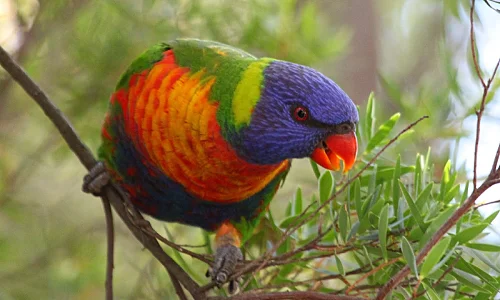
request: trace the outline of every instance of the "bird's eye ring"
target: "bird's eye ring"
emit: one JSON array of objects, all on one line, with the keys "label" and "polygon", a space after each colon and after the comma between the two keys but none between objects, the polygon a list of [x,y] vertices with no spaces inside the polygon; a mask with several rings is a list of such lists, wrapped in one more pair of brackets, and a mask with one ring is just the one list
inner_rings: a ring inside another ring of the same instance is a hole
[{"label": "bird's eye ring", "polygon": [[306,108],[302,107],[303,106],[299,106],[295,108],[293,112],[293,117],[294,115],[295,120],[302,122],[307,120],[309,118],[309,114]]}]

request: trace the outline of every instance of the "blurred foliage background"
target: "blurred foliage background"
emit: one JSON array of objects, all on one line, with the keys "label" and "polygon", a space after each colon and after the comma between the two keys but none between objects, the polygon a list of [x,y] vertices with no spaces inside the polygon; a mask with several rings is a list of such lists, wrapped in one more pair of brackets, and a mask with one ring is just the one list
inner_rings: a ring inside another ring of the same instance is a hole
[{"label": "blurred foliage background", "polygon": [[[402,113],[397,128],[401,128],[423,115],[431,116],[381,157],[380,163],[394,164],[399,153],[403,163],[414,163],[416,153],[426,153],[430,146],[435,167],[431,178],[439,178],[446,161],[452,160],[459,184],[469,177],[464,159],[459,158],[460,141],[473,131],[466,121],[475,114],[471,107],[480,100],[477,85],[470,85],[475,78],[468,53],[469,0],[408,0],[404,1],[376,0],[331,1],[327,0],[135,0],[113,1],[81,0],[0,0],[0,43],[10,51],[73,123],[84,141],[94,150],[99,144],[100,127],[109,96],[120,74],[137,55],[154,43],[179,37],[193,37],[216,40],[236,46],[256,55],[273,57],[312,66],[336,81],[352,98],[364,114],[369,93],[374,90],[378,103],[374,116],[381,121],[398,112]],[[0,69],[0,299],[91,299],[104,297],[105,225],[100,201],[80,191],[84,170],[37,106]],[[118,298],[167,298],[173,292],[165,272],[118,221],[117,228],[115,273],[115,292]],[[295,161],[287,182],[270,207],[276,218],[281,218],[298,184],[307,198],[317,193],[317,182],[308,160]],[[155,223],[157,230],[164,234],[167,227],[175,242],[183,244],[204,244],[201,230],[175,224]],[[198,274],[197,281],[203,282],[204,265],[186,258]],[[478,21],[479,32],[481,18],[492,17],[483,1],[478,1],[478,10],[483,11]],[[489,105],[498,105],[499,99],[492,94]]]}]

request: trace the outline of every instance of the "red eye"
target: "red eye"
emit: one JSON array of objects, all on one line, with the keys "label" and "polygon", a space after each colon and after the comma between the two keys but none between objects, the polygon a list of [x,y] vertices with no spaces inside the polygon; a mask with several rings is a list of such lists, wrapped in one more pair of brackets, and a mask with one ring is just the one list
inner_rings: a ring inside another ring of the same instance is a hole
[{"label": "red eye", "polygon": [[306,121],[309,117],[307,110],[303,107],[299,106],[300,107],[295,108],[294,113],[294,118],[298,121]]}]

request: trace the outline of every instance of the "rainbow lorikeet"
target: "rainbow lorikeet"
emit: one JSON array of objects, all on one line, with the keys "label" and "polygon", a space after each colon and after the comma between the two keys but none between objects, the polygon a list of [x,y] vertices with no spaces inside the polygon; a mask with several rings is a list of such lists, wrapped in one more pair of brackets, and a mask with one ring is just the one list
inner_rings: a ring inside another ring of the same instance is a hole
[{"label": "rainbow lorikeet", "polygon": [[[98,152],[108,174],[126,190],[135,206],[143,212],[161,220],[186,224],[217,232],[215,262],[210,275],[219,284],[224,283],[242,256],[239,247],[249,237],[290,167],[290,159],[309,157],[327,169],[338,170],[342,159],[345,172],[354,165],[357,149],[355,125],[358,121],[357,109],[349,97],[331,80],[311,68],[288,62],[267,58],[257,58],[241,50],[216,42],[191,39],[179,39],[166,43],[161,43],[149,49],[136,59],[122,76],[112,96],[102,130],[102,144]],[[92,182],[100,171],[91,171],[84,183],[84,190],[97,193],[101,184]]]}]

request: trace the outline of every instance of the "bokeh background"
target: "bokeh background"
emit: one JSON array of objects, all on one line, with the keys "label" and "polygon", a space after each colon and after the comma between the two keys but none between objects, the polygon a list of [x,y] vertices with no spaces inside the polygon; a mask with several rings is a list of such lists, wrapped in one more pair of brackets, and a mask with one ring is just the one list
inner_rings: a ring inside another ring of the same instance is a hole
[{"label": "bokeh background", "polygon": [[[431,116],[385,154],[383,159],[390,163],[398,153],[406,161],[413,161],[417,152],[426,153],[431,146],[438,171],[450,159],[462,182],[471,177],[473,148],[474,108],[480,100],[480,87],[471,65],[469,39],[469,0],[178,0],[134,0],[112,1],[88,0],[0,0],[0,45],[9,50],[73,123],[83,140],[94,150],[98,147],[101,122],[107,106],[107,100],[119,77],[134,57],[154,43],[180,37],[192,37],[215,40],[242,48],[258,56],[267,56],[312,66],[336,81],[363,110],[369,94],[373,90],[378,101],[377,118],[384,120],[396,112],[401,112],[400,127],[424,115]],[[4,72],[0,69],[0,299],[87,299],[102,298],[104,294],[105,254],[105,226],[101,202],[79,190],[85,171],[40,110]],[[167,275],[117,219],[115,275],[115,291],[117,298],[168,299],[172,291]],[[477,34],[480,64],[487,76],[491,73],[500,52],[500,15],[481,1],[477,1]],[[317,190],[317,182],[307,160],[295,161],[287,182],[272,204],[272,210],[278,219],[299,184],[307,197]],[[500,100],[493,92],[487,107],[479,160],[480,176],[489,172],[490,161],[498,143]],[[154,222],[155,229],[182,244],[205,244],[201,230],[179,225]],[[205,267],[193,260],[191,268],[201,270],[196,280],[203,283]],[[482,201],[497,198],[500,190],[490,192]],[[493,228],[488,238],[498,242],[498,235]],[[492,204],[487,210],[499,209]],[[498,79],[493,86],[500,86]]]}]

